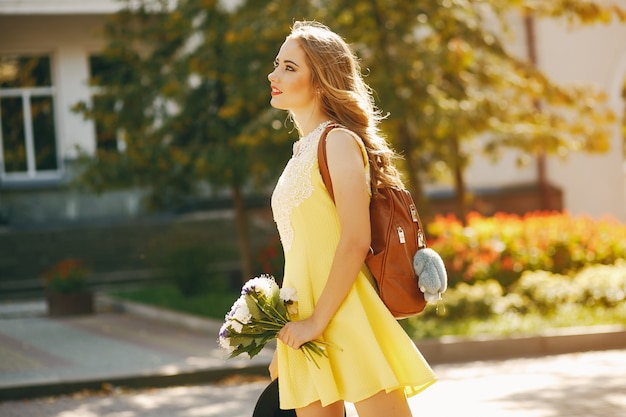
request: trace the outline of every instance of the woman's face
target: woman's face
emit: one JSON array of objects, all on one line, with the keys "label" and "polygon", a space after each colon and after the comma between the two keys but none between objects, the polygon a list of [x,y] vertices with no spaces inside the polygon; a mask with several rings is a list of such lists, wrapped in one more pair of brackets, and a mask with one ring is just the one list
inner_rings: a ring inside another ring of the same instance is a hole
[{"label": "woman's face", "polygon": [[288,110],[297,113],[309,110],[315,105],[315,92],[311,82],[311,71],[306,61],[304,53],[296,39],[288,38],[281,47],[274,63],[274,70],[268,76],[271,86],[271,105],[277,109]]}]

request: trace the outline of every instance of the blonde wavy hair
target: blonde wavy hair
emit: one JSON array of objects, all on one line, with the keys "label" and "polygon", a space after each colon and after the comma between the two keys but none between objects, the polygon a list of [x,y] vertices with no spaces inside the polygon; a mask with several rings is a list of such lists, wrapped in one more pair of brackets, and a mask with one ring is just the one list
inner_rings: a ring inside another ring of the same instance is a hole
[{"label": "blonde wavy hair", "polygon": [[380,188],[387,187],[404,188],[400,176],[392,161],[398,156],[389,146],[379,130],[378,125],[383,117],[375,105],[371,88],[363,81],[358,59],[348,44],[338,35],[321,23],[309,21],[296,21],[288,38],[296,39],[303,50],[312,74],[312,86],[320,91],[322,111],[332,119],[360,136],[364,143],[368,155],[373,195],[377,195]]}]

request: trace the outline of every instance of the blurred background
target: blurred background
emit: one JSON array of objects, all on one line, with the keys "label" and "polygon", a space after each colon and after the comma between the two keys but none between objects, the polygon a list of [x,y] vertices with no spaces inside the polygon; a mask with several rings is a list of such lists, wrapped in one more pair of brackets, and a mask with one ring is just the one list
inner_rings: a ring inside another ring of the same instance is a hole
[{"label": "blurred background", "polygon": [[319,20],[346,38],[360,57],[362,69],[382,111],[390,114],[381,126],[394,148],[402,154],[401,169],[427,226],[429,244],[443,255],[452,287],[445,301],[449,328],[443,328],[434,308],[426,312],[418,329],[404,323],[415,338],[476,332],[532,332],[545,326],[623,323],[626,318],[626,182],[625,177],[626,13],[623,2],[557,1],[499,1],[465,2],[448,0],[362,1],[132,0],[0,0],[0,301],[39,298],[52,293],[88,290],[221,319],[246,279],[264,272],[281,276],[282,252],[268,204],[273,185],[290,155],[298,133],[285,114],[271,109],[267,77],[275,56],[294,19]]}]

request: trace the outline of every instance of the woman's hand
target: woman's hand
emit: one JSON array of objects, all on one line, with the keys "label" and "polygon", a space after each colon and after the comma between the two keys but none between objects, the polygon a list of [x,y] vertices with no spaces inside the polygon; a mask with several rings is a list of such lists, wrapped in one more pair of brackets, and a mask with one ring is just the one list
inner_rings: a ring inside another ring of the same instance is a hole
[{"label": "woman's hand", "polygon": [[311,341],[320,337],[324,329],[323,327],[317,323],[313,317],[307,318],[307,319],[289,322],[278,332],[278,339],[280,340],[285,344],[293,349],[298,349],[305,343]]}]

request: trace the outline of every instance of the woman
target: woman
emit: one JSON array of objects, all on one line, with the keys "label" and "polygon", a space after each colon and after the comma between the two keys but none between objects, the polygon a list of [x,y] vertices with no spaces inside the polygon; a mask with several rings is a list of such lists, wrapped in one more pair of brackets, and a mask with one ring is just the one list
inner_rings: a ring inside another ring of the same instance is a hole
[{"label": "woman", "polygon": [[[360,417],[381,416],[411,417],[406,397],[419,392],[435,382],[436,377],[415,346],[378,297],[364,262],[370,244],[369,199],[379,186],[401,185],[399,174],[390,162],[394,154],[378,133],[380,114],[375,108],[370,90],[362,79],[356,57],[343,39],[323,25],[313,22],[296,22],[275,59],[274,70],[268,76],[271,86],[271,106],[288,111],[301,136],[272,196],[272,207],[285,254],[284,287],[296,289],[298,299],[298,315],[280,331],[276,353],[270,367],[271,378],[279,378],[281,409],[295,408],[299,417],[338,417],[343,415],[343,401],[353,402]],[[342,125],[327,133],[327,160],[335,197],[334,203],[323,184],[317,161],[317,148],[321,134],[330,123]],[[331,345],[327,348],[328,358],[317,359],[318,367],[298,349],[304,343],[316,339],[324,340]]]}]

